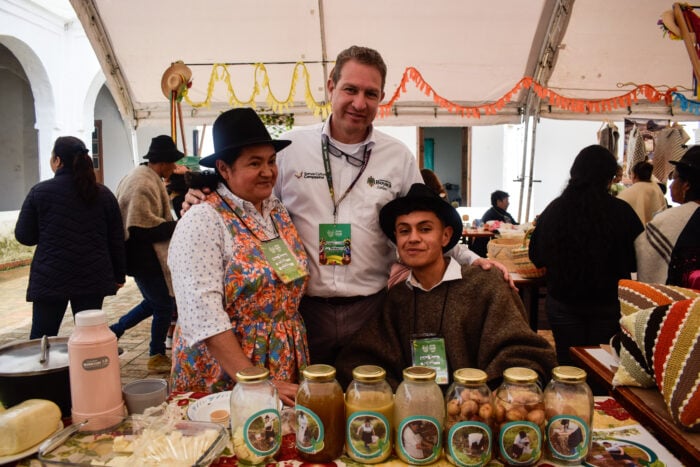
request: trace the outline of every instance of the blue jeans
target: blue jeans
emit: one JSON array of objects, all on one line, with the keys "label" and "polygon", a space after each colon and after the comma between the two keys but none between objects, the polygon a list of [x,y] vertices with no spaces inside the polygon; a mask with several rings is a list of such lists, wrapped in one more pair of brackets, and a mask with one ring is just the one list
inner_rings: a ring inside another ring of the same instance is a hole
[{"label": "blue jeans", "polygon": [[608,344],[612,336],[620,331],[620,308],[619,303],[612,305],[577,305],[561,302],[548,295],[545,304],[548,320],[554,337],[558,362],[561,365],[575,365],[568,349],[573,346],[592,346],[602,344]]},{"label": "blue jeans", "polygon": [[151,276],[134,276],[135,281],[143,297],[143,301],[119,319],[119,321],[109,327],[116,334],[117,338],[121,337],[125,331],[135,326],[148,317],[153,316],[151,328],[151,338],[149,352],[151,356],[159,354],[165,355],[165,342],[173,311],[175,307],[175,301],[170,295],[164,278],[162,274]]},{"label": "blue jeans", "polygon": [[87,295],[85,296],[73,297],[69,299],[51,300],[39,300],[33,302],[33,307],[32,324],[30,332],[30,339],[35,339],[43,337],[43,335],[52,336],[57,335],[64,316],[69,300],[70,302],[73,316],[80,311],[95,309],[101,309],[104,298],[102,295]]}]

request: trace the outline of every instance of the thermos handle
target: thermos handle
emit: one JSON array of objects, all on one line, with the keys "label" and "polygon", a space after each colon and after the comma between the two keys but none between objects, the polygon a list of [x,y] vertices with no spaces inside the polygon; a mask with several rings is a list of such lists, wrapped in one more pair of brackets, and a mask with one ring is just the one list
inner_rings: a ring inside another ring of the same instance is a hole
[{"label": "thermos handle", "polygon": [[39,363],[43,364],[44,363],[48,360],[48,354],[50,346],[48,337],[47,335],[43,335],[41,339],[41,347],[40,358]]}]

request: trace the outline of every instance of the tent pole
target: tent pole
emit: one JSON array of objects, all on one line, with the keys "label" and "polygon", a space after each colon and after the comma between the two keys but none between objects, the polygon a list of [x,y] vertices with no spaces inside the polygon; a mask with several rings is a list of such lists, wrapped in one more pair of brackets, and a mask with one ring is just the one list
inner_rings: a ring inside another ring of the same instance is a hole
[{"label": "tent pole", "polygon": [[324,81],[323,80],[324,88],[324,92],[325,100],[328,101],[329,97],[327,91],[326,83],[329,77],[328,73],[327,64],[327,49],[325,29],[325,18],[324,13],[323,0],[318,0],[319,25],[320,29],[320,39],[322,59],[322,65]]}]

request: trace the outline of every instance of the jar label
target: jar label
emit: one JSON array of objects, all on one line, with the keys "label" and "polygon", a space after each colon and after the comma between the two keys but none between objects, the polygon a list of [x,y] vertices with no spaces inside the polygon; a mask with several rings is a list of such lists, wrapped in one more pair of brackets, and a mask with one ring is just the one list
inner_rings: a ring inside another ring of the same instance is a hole
[{"label": "jar label", "polygon": [[542,434],[539,426],[534,423],[526,421],[516,421],[506,423],[501,429],[499,435],[499,445],[501,454],[506,462],[512,465],[519,466],[533,465],[538,461],[541,455],[542,441]]},{"label": "jar label", "polygon": [[455,465],[462,467],[484,466],[491,460],[492,454],[492,432],[489,426],[482,422],[477,422],[460,422],[455,424],[449,431],[448,436],[446,441],[448,454]]},{"label": "jar label", "polygon": [[590,438],[590,428],[581,418],[573,415],[556,415],[549,420],[547,427],[547,441],[550,452],[554,458],[563,460],[572,461],[582,460],[586,458],[588,454]]},{"label": "jar label", "polygon": [[105,356],[93,358],[83,360],[82,364],[83,370],[90,371],[97,370],[105,368],[109,366],[109,357]]},{"label": "jar label", "polygon": [[279,412],[274,409],[267,409],[255,413],[246,420],[243,428],[244,440],[247,447],[255,456],[266,456],[273,455],[279,450],[281,439],[281,424]]},{"label": "jar label", "polygon": [[325,433],[322,420],[312,411],[304,406],[296,405],[297,430],[296,435],[296,445],[298,450],[305,453],[315,454],[323,450]]},{"label": "jar label", "polygon": [[389,422],[384,415],[378,412],[368,411],[357,411],[350,415],[346,422],[346,443],[348,452],[361,459],[380,459],[391,449],[390,430],[390,426]]},{"label": "jar label", "polygon": [[405,457],[409,460],[409,463],[418,465],[431,463],[435,461],[440,454],[442,441],[440,424],[434,417],[420,416],[412,416],[403,419],[398,427],[397,434],[396,444],[401,453]]}]

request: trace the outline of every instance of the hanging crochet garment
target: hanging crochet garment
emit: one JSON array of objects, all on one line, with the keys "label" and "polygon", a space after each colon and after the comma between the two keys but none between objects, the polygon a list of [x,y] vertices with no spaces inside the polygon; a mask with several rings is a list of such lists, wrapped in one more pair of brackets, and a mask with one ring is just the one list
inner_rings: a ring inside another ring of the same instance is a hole
[{"label": "hanging crochet garment", "polygon": [[633,167],[638,163],[646,160],[646,150],[643,136],[635,124],[630,133],[627,148],[627,162],[628,160],[626,175],[631,178]]},{"label": "hanging crochet garment", "polygon": [[678,161],[686,151],[684,145],[690,138],[681,125],[675,125],[664,129],[657,135],[653,162],[653,174],[660,182],[665,184],[673,167],[669,162],[672,161]]}]

